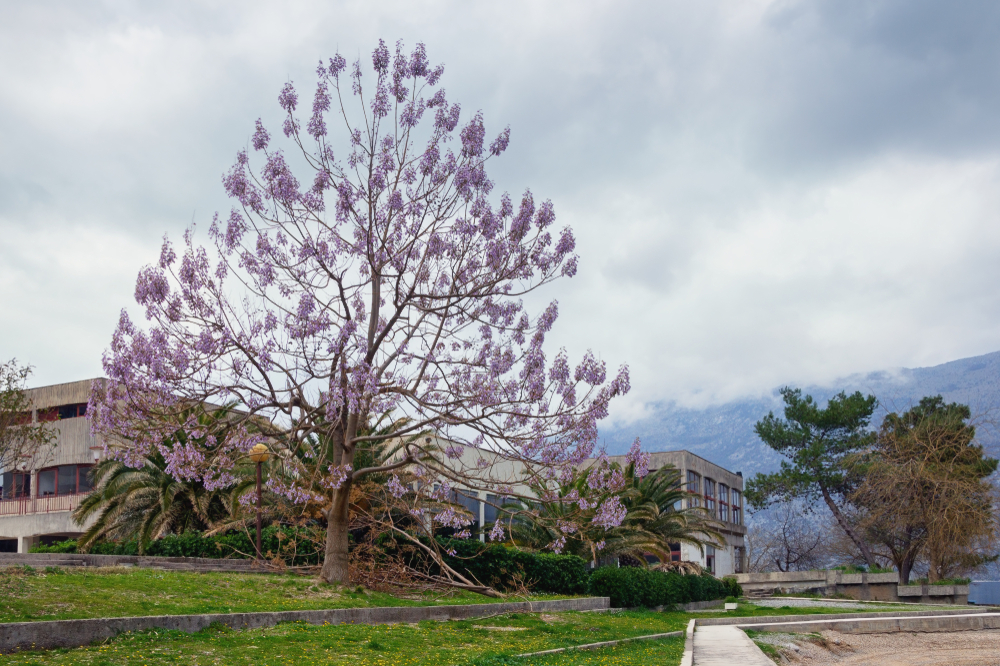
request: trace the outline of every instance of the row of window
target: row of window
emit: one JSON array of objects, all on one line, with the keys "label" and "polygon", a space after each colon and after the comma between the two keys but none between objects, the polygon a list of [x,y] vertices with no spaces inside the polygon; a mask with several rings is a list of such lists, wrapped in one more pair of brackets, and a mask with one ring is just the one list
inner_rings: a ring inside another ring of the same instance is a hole
[{"label": "row of window", "polygon": [[719,483],[707,477],[703,478],[694,471],[687,470],[687,490],[694,494],[689,499],[692,507],[704,506],[712,516],[724,522],[730,522],[738,525],[742,523],[742,499],[741,492],[724,484]]},{"label": "row of window", "polygon": [[498,507],[503,505],[505,498],[501,496],[492,494],[486,494],[486,502],[484,503],[479,500],[477,491],[463,490],[451,490],[451,501],[464,507],[472,514],[474,527],[479,527],[480,505],[483,504],[484,521],[487,526],[493,523],[498,519],[500,511]]},{"label": "row of window", "polygon": [[[85,416],[87,409],[87,403],[74,403],[37,410],[37,422],[48,422]],[[32,416],[31,412],[19,412],[14,420],[15,425],[23,425],[32,423]]]},{"label": "row of window", "polygon": [[[64,465],[40,470],[37,475],[37,497],[52,497],[89,493],[92,488],[88,475],[91,465]],[[25,499],[31,497],[31,473],[8,472],[0,475],[0,499]]]}]

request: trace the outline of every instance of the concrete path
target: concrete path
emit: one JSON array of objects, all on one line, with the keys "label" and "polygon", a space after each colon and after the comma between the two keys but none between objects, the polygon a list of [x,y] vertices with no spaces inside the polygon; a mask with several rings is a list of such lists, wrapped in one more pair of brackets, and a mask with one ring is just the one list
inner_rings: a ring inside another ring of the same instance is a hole
[{"label": "concrete path", "polygon": [[718,625],[714,626],[697,626],[694,635],[693,662],[695,666],[774,666],[773,662],[751,641],[743,631],[734,626]]}]

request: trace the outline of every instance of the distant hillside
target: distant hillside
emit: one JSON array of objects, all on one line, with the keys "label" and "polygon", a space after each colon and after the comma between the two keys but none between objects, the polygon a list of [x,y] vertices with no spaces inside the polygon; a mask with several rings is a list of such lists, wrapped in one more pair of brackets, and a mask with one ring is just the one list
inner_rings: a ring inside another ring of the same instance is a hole
[{"label": "distant hillside", "polygon": [[[636,436],[641,437],[644,449],[652,451],[687,449],[715,463],[748,476],[760,471],[772,471],[778,467],[779,456],[762,444],[753,431],[753,425],[770,411],[782,416],[782,403],[776,388],[769,397],[737,400],[700,410],[682,408],[670,403],[657,405],[653,416],[620,428],[602,429],[601,437],[611,454],[625,453]],[[887,411],[902,411],[917,403],[922,396],[941,394],[949,402],[958,402],[970,405],[973,414],[988,415],[1000,409],[1000,351],[985,355],[959,360],[928,368],[902,369],[849,376],[830,386],[802,387],[804,391],[823,403],[841,390],[852,392],[856,390],[876,395],[882,404],[876,415],[876,423]],[[983,426],[978,429],[979,440],[995,455],[1000,454],[1000,437],[994,427]]]}]

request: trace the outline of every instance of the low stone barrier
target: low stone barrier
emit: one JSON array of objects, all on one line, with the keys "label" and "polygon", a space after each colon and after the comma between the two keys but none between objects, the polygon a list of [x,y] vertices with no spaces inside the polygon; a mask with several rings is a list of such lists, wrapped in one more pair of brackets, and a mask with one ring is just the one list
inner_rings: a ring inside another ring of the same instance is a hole
[{"label": "low stone barrier", "polygon": [[773,616],[697,618],[697,626],[729,625],[748,626],[758,624],[783,624],[815,621],[874,619],[908,617],[925,617],[960,616],[995,613],[1000,617],[1000,613],[996,613],[988,608],[965,608],[952,610],[904,611],[837,613],[809,615],[787,615]]},{"label": "low stone barrier", "polygon": [[107,567],[124,566],[205,572],[210,571],[257,573],[274,573],[276,568],[266,563],[259,563],[249,559],[224,559],[177,557],[160,557],[116,555],[29,553],[23,554],[13,553],[0,553],[0,568],[9,566],[56,567]]},{"label": "low stone barrier", "polygon": [[936,603],[967,604],[970,590],[969,585],[897,585],[897,594],[900,601],[919,603]]},{"label": "low stone barrier", "polygon": [[798,572],[779,572],[736,574],[735,576],[748,598],[778,592],[786,594],[803,593],[816,593],[824,596],[843,595],[859,600],[876,601],[950,604],[963,605],[968,603],[969,585],[899,585],[898,573],[870,574],[866,573],[848,574],[838,570],[811,570]]},{"label": "low stone barrier", "polygon": [[152,616],[11,623],[0,623],[0,654],[21,650],[79,647],[108,639],[122,633],[160,629],[194,633],[217,623],[239,629],[270,627],[283,622],[303,622],[311,624],[386,624],[469,619],[511,612],[547,612],[604,610],[610,608],[610,600],[607,596],[573,599],[485,604],[399,607],[359,608],[277,612]]},{"label": "low stone barrier", "polygon": [[797,621],[778,621],[746,622],[735,625],[742,629],[752,629],[758,631],[776,631],[792,633],[809,633],[826,630],[831,630],[845,633],[941,632],[968,631],[991,629],[1000,629],[1000,613],[971,613],[937,614],[930,616],[921,616],[913,615],[876,618],[830,619],[802,620],[800,615]]}]

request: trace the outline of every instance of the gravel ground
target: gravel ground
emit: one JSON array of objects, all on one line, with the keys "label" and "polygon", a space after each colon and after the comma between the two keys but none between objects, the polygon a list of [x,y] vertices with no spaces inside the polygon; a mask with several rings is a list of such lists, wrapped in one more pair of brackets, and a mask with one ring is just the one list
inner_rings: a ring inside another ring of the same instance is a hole
[{"label": "gravel ground", "polygon": [[832,631],[824,631],[820,634],[802,635],[773,633],[756,635],[754,640],[776,646],[785,658],[785,663],[820,666],[1000,666],[1000,630],[927,633],[855,634],[843,634]]}]

